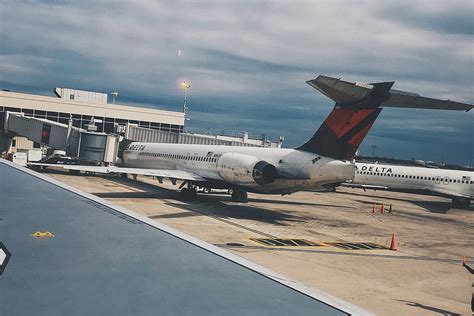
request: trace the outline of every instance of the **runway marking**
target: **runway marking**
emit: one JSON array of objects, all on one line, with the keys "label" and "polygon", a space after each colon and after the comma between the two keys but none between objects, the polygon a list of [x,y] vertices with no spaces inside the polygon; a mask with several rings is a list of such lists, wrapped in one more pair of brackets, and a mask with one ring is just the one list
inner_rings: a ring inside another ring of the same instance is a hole
[{"label": "runway marking", "polygon": [[[254,250],[280,251],[293,252],[309,253],[322,254],[333,255],[352,256],[369,257],[380,258],[393,259],[408,260],[427,261],[447,263],[452,264],[459,265],[459,258],[452,259],[450,258],[437,258],[421,256],[414,256],[392,255],[387,254],[365,253],[360,253],[345,251],[320,250],[314,249],[308,249],[297,247],[276,247],[254,246],[250,246],[246,245],[242,246],[236,246],[228,244],[215,244],[216,246],[229,249],[236,251],[241,249]],[[319,248],[322,249],[328,249],[326,248]]]},{"label": "runway marking", "polygon": [[377,244],[369,242],[361,242],[357,243],[345,242],[325,242],[325,244],[331,246],[346,250],[369,250],[380,249],[384,250],[388,249],[388,248],[382,245]]},{"label": "runway marking", "polygon": [[323,244],[317,243],[303,239],[292,239],[272,238],[251,238],[249,239],[257,243],[262,244],[266,246],[292,246],[290,247],[299,246],[324,246]]},{"label": "runway marking", "polygon": [[319,246],[329,246],[334,247],[345,250],[384,250],[389,249],[382,245],[369,242],[316,242],[303,239],[277,238],[250,238],[251,241],[255,242],[268,247],[284,247]]}]

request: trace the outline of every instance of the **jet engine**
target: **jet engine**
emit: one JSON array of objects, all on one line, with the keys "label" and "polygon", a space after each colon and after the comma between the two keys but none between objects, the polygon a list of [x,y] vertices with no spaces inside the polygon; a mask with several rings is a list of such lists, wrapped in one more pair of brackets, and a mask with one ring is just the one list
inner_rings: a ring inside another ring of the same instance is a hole
[{"label": "jet engine", "polygon": [[250,185],[255,184],[262,185],[270,184],[276,180],[278,173],[275,166],[263,160],[259,160],[257,157],[245,154],[231,153],[224,153],[219,159],[217,163],[217,171],[224,181],[239,185]]}]

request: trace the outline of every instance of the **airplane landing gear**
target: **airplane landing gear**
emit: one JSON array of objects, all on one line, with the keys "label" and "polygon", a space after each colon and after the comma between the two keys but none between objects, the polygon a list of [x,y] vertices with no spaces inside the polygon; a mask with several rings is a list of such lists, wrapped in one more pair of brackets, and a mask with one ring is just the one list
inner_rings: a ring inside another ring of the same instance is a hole
[{"label": "airplane landing gear", "polygon": [[80,174],[80,170],[76,170],[70,169],[69,172],[69,174],[74,175],[79,175]]},{"label": "airplane landing gear", "polygon": [[235,202],[244,202],[244,203],[248,202],[248,195],[246,191],[238,190],[233,189],[231,193],[231,200]]},{"label": "airplane landing gear", "polygon": [[180,197],[182,200],[189,201],[195,200],[197,196],[197,192],[195,188],[182,188],[180,192]]},{"label": "airplane landing gear", "polygon": [[452,205],[457,208],[464,209],[468,208],[470,204],[470,200],[468,199],[457,198],[453,198],[452,201]]}]

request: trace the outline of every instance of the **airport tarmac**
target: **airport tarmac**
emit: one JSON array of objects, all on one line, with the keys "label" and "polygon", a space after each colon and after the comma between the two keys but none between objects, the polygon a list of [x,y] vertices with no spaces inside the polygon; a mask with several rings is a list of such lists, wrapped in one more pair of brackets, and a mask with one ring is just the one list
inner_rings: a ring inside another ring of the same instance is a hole
[{"label": "airport tarmac", "polygon": [[[115,177],[86,175],[72,176],[65,172],[52,170],[45,173],[55,179],[108,200],[206,241],[224,248],[236,254],[310,286],[320,289],[380,315],[397,315],[470,314],[470,306],[472,277],[462,265],[462,255],[467,256],[469,263],[474,264],[474,206],[464,210],[450,208],[450,200],[438,197],[390,192],[342,188],[330,193],[301,192],[286,196],[249,194],[249,203],[231,203],[229,195],[217,193],[201,194],[195,202],[179,201],[177,187],[166,181],[162,185],[152,178],[139,176],[137,181]],[[397,251],[386,249],[366,249],[376,247],[385,248],[390,246],[392,232],[396,234],[398,240]],[[281,244],[297,244],[306,242],[306,246],[281,246]],[[377,213],[371,213],[373,202],[377,203]],[[386,212],[382,215],[379,211],[382,201]],[[388,212],[391,204],[392,212]]]}]

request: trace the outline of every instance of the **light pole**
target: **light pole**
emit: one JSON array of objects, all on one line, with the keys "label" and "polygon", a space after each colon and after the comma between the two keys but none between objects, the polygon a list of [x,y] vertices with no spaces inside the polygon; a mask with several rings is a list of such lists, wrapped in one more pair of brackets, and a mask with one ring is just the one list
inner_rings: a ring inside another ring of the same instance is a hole
[{"label": "light pole", "polygon": [[375,152],[377,148],[377,145],[373,145],[371,146],[372,150],[372,156],[374,157],[375,156]]},{"label": "light pole", "polygon": [[187,103],[187,93],[190,88],[190,84],[185,81],[182,82],[181,86],[184,91],[184,96],[183,111],[185,119],[185,120],[189,120],[189,118],[187,116],[187,108],[188,110]]}]

